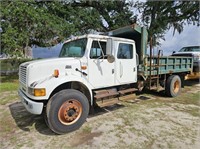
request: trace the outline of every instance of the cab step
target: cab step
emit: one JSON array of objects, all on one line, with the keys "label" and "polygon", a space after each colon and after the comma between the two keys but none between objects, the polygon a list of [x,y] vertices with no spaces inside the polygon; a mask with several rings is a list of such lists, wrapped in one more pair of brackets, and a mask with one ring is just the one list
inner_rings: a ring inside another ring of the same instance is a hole
[{"label": "cab step", "polygon": [[113,89],[106,89],[94,91],[94,95],[95,101],[99,107],[104,107],[116,104],[120,102],[121,101],[129,101],[131,102],[135,100],[136,96],[134,93],[136,91],[138,91],[138,89],[134,88],[123,89],[119,91],[118,92],[116,88],[111,88]]},{"label": "cab step", "polygon": [[95,94],[94,98],[96,99],[100,99],[109,97],[113,97],[119,95],[119,94],[116,89],[107,89],[109,90],[104,90],[94,91]]}]

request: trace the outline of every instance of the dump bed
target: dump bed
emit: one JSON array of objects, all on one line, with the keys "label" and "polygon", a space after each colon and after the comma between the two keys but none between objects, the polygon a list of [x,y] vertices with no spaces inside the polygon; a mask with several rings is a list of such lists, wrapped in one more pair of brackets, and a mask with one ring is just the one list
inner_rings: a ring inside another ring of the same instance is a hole
[{"label": "dump bed", "polygon": [[143,74],[143,76],[156,75],[166,74],[179,73],[184,73],[191,72],[193,67],[193,59],[190,57],[180,57],[164,56],[159,58],[157,57],[152,57],[151,63],[151,67],[150,64],[150,57],[145,57],[144,62],[144,64],[139,65],[139,69],[138,72]]}]

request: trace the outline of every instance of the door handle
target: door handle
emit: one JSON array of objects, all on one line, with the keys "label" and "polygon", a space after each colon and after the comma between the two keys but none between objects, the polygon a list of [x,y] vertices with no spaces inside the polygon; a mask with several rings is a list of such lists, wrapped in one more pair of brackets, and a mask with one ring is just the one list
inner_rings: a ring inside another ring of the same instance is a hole
[{"label": "door handle", "polygon": [[123,73],[123,67],[120,61],[120,79],[122,77]]}]

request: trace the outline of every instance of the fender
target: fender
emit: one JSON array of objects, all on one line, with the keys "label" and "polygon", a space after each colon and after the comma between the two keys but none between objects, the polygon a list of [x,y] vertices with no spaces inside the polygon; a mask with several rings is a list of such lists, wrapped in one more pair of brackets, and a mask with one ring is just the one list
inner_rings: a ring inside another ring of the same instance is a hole
[{"label": "fender", "polygon": [[45,88],[46,90],[46,94],[47,92],[46,96],[38,97],[32,96],[29,94],[31,99],[38,100],[47,100],[49,99],[52,92],[59,86],[65,83],[70,82],[79,82],[86,86],[88,89],[90,93],[91,99],[91,104],[93,103],[92,92],[93,87],[90,85],[86,79],[76,76],[61,76],[57,78],[53,77],[49,78],[50,79],[45,79],[39,83],[34,86],[34,88]]}]

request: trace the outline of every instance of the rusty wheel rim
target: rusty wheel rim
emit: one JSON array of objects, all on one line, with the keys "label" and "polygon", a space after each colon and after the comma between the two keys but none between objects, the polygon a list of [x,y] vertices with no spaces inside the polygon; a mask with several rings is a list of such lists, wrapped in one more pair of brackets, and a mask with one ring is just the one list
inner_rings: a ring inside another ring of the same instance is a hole
[{"label": "rusty wheel rim", "polygon": [[80,102],[74,99],[71,99],[71,100],[64,102],[61,106],[58,112],[58,117],[60,122],[65,125],[70,125],[75,123],[80,117],[82,113],[82,107]]},{"label": "rusty wheel rim", "polygon": [[174,84],[174,92],[177,93],[178,93],[178,92],[180,88],[180,84],[178,80],[176,80]]}]

